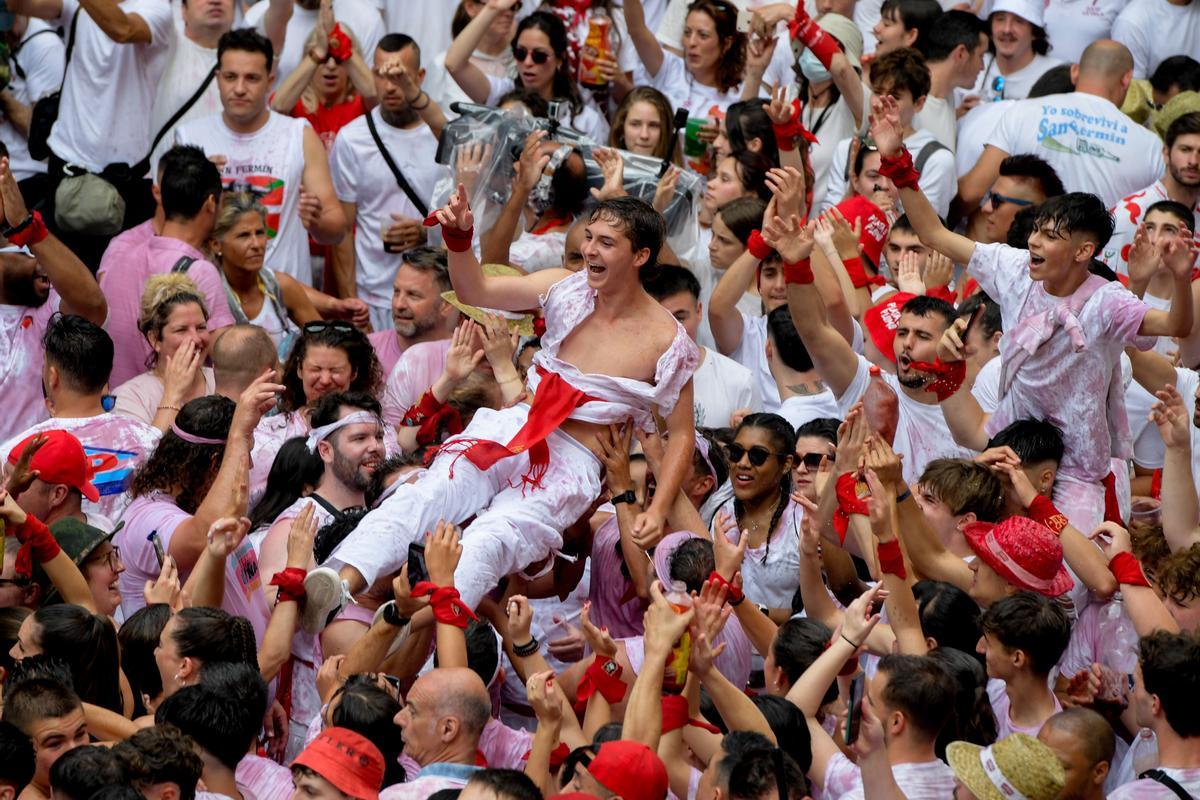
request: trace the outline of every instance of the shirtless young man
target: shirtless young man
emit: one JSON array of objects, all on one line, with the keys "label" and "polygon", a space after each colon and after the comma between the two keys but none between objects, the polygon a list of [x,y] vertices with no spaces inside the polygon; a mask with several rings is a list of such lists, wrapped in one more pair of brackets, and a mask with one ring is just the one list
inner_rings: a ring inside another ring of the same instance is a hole
[{"label": "shirtless young man", "polygon": [[459,524],[475,516],[463,539],[463,552],[454,583],[471,608],[506,575],[541,559],[562,544],[561,531],[581,516],[601,493],[602,479],[597,433],[629,419],[649,431],[656,413],[666,417],[669,438],[654,501],[634,522],[637,537],[657,540],[663,534],[667,511],[691,465],[694,434],[691,379],[700,353],[680,324],[640,287],[639,270],[653,268],[665,234],[662,217],[642,201],[626,197],[600,202],[587,224],[582,252],[587,267],[578,273],[556,268],[520,276],[485,276],[472,251],[473,217],[461,185],[447,206],[436,212],[449,252],[449,270],[458,297],[465,303],[510,311],[543,307],[547,328],[527,379],[533,404],[477,412],[467,430],[445,443],[424,477],[400,489],[366,517],[334,553],[330,561],[340,566],[340,576],[325,568],[312,572],[306,582],[305,628],[319,629],[347,591],[356,594],[381,575],[397,571],[407,558],[407,548],[443,519]]}]

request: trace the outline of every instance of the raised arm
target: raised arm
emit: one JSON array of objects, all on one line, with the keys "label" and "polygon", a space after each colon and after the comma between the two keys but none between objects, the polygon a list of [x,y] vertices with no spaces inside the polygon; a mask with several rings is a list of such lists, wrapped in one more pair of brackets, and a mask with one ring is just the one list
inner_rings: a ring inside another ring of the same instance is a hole
[{"label": "raised arm", "polygon": [[[312,126],[305,125],[303,135],[303,143],[305,164],[303,172],[300,209],[301,219],[308,231],[318,243],[334,245],[341,241],[347,230],[346,220],[332,183],[327,152]],[[315,207],[305,203],[305,193],[316,201]]]},{"label": "raised arm", "polygon": [[305,42],[304,55],[293,70],[280,81],[271,103],[271,108],[278,113],[290,116],[316,71],[325,63],[329,56],[328,45],[329,27],[332,23],[332,12],[329,0],[322,0],[318,21]]},{"label": "raised arm", "polygon": [[628,696],[621,738],[641,742],[656,751],[662,729],[662,694],[663,672],[652,665],[666,664],[674,644],[686,631],[694,616],[694,608],[678,614],[665,599],[660,582],[655,581],[651,586],[652,602],[645,615],[644,660],[646,667],[639,674]]},{"label": "raised arm", "polygon": [[486,102],[490,93],[490,84],[485,74],[469,60],[491,25],[501,13],[510,9],[516,4],[517,0],[487,0],[479,12],[453,41],[447,52],[444,63],[445,68],[474,103],[482,104]]},{"label": "raised arm", "polygon": [[731,355],[741,344],[743,332],[743,318],[737,307],[737,303],[752,283],[762,260],[748,247],[722,274],[709,300],[707,312],[711,328],[718,351],[724,355]]},{"label": "raised arm", "polygon": [[690,377],[681,390],[675,406],[666,418],[668,438],[659,473],[655,474],[656,484],[655,494],[646,510],[636,516],[632,531],[635,541],[658,541],[664,536],[666,519],[679,493],[685,477],[690,473],[695,445],[695,422],[693,402],[693,384]]},{"label": "raised arm", "polygon": [[1200,531],[1197,527],[1200,516],[1192,469],[1191,444],[1191,420],[1181,396],[1173,385],[1169,385],[1155,393],[1158,399],[1151,412],[1166,448],[1162,478],[1161,496],[1166,502],[1162,503],[1162,527],[1164,536],[1171,551],[1178,552],[1200,542]]},{"label": "raised arm", "polygon": [[1142,336],[1170,336],[1182,338],[1188,337],[1192,332],[1194,322],[1192,296],[1192,271],[1196,258],[1196,246],[1186,231],[1179,235],[1157,242],[1155,248],[1161,255],[1162,262],[1173,278],[1172,304],[1167,312],[1153,308],[1146,312],[1138,332]]},{"label": "raised arm", "polygon": [[109,38],[118,43],[127,44],[149,44],[152,40],[151,29],[142,16],[136,13],[127,13],[116,0],[80,0],[81,6]]},{"label": "raised arm", "polygon": [[956,443],[971,450],[982,451],[986,448],[989,438],[984,427],[988,418],[971,391],[977,371],[973,361],[966,358],[963,341],[970,318],[963,317],[956,320],[943,334],[937,348],[937,355],[944,363],[966,361],[967,377],[955,392],[940,402],[944,417]]},{"label": "raised arm", "polygon": [[809,15],[803,2],[798,2],[793,20],[789,24],[790,35],[810,50],[830,73],[833,81],[844,99],[853,116],[857,130],[863,126],[862,112],[864,99],[862,82],[859,72],[846,56],[836,38],[823,30]]},{"label": "raised arm", "polygon": [[898,105],[893,97],[872,97],[871,134],[883,159],[882,173],[890,177],[897,187],[906,213],[922,242],[945,255],[958,264],[968,264],[974,251],[975,241],[946,229],[936,211],[917,185],[919,175],[911,164],[911,156],[904,147]]},{"label": "raised arm", "polygon": [[512,183],[510,195],[490,229],[480,235],[480,250],[483,263],[505,264],[509,263],[511,245],[521,230],[529,198],[550,159],[550,155],[539,155],[540,144],[547,138],[547,130],[534,130],[526,136],[520,158],[514,166],[516,177]]},{"label": "raised arm", "polygon": [[623,7],[626,22],[627,30],[640,58],[648,73],[652,78],[657,76],[663,64],[664,56],[662,47],[653,31],[649,29],[646,23],[644,8],[641,0],[626,0]]},{"label": "raised arm", "polygon": [[[285,582],[276,594],[271,616],[258,651],[259,672],[267,682],[273,680],[291,655],[291,644],[299,619],[301,598],[286,588],[289,584]],[[298,583],[301,587],[311,559],[313,543],[317,530],[317,522],[315,516],[315,503],[309,502],[293,520],[289,530],[287,546],[287,556],[283,581],[290,581],[291,586]]]},{"label": "raised arm", "polygon": [[265,35],[272,43],[277,61],[279,55],[283,50],[287,25],[293,13],[294,7],[292,0],[268,0],[268,6],[262,22]]}]

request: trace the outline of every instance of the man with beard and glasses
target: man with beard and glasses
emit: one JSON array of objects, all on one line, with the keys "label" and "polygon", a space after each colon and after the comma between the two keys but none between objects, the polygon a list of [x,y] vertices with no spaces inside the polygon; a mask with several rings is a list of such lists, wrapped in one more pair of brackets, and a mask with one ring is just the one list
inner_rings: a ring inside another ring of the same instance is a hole
[{"label": "man with beard and glasses", "polygon": [[409,249],[401,255],[401,263],[392,282],[391,310],[391,324],[370,334],[368,338],[374,348],[385,376],[390,375],[403,353],[416,343],[438,341],[443,345],[438,351],[443,361],[449,342],[449,338],[459,320],[457,309],[443,299],[442,294],[452,289],[444,250],[421,246]]},{"label": "man with beard and glasses", "polygon": [[1174,200],[1200,215],[1200,112],[1192,112],[1178,117],[1168,126],[1163,152],[1166,168],[1161,178],[1149,186],[1124,197],[1113,210],[1115,224],[1113,234],[1101,257],[1119,275],[1129,275],[1129,253],[1135,234],[1144,221],[1146,211],[1151,205],[1164,200]]},{"label": "man with beard and glasses", "polygon": [[[401,336],[413,336],[402,332],[393,299],[389,306],[389,289],[398,264],[398,255],[424,243],[426,237],[423,221],[428,212],[435,185],[448,171],[435,160],[439,140],[417,111],[432,101],[419,89],[424,77],[418,45],[406,34],[391,33],[381,38],[373,52],[373,76],[379,105],[367,115],[355,119],[340,130],[329,157],[338,200],[353,229],[353,253],[339,253],[337,283],[340,296],[358,296],[370,306],[372,326],[377,332],[390,328],[395,317]],[[420,203],[402,190],[377,140],[381,143]],[[399,77],[405,72],[417,91],[409,87]],[[350,249],[344,241],[341,250]]]},{"label": "man with beard and glasses", "polygon": [[[49,416],[45,404],[40,381],[44,360],[42,338],[53,315],[58,312],[77,314],[99,325],[104,323],[108,307],[96,282],[84,264],[57,238],[46,231],[40,213],[28,211],[10,167],[7,150],[0,142],[0,205],[3,215],[0,237],[0,365],[0,393],[5,403],[5,413],[0,424],[0,437],[7,439]],[[28,247],[15,244],[28,241]]]}]

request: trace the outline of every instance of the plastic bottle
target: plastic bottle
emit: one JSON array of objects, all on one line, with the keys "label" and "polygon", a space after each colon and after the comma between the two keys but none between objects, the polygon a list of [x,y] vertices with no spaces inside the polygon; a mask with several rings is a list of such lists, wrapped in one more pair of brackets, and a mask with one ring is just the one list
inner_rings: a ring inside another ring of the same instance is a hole
[{"label": "plastic bottle", "polygon": [[872,430],[878,435],[884,438],[889,444],[893,444],[898,422],[898,398],[895,391],[883,380],[880,367],[872,365],[870,369],[870,380],[863,399],[866,419]]},{"label": "plastic bottle", "polygon": [[604,76],[599,64],[600,59],[605,57],[612,58],[613,48],[611,38],[612,22],[605,10],[600,7],[593,7],[590,12],[588,33],[584,44],[580,49],[579,83],[584,87],[595,90],[608,88],[608,81]]},{"label": "plastic bottle", "polygon": [[1138,652],[1138,636],[1131,620],[1125,612],[1119,592],[1101,611],[1101,619],[1098,626],[1098,638],[1107,651],[1104,661],[1121,675],[1132,675],[1137,664]]},{"label": "plastic bottle", "polygon": [[[681,694],[686,683],[692,643],[690,632],[685,631],[673,647],[667,661],[664,675],[663,692],[670,694]],[[666,600],[677,613],[684,614],[692,607],[693,603],[684,583],[679,581],[672,581],[670,590],[666,596]]]},{"label": "plastic bottle", "polygon": [[1131,744],[1130,749],[1132,753],[1132,765],[1134,776],[1140,775],[1147,770],[1156,768],[1160,766],[1160,760],[1156,736],[1150,728],[1141,728]]}]

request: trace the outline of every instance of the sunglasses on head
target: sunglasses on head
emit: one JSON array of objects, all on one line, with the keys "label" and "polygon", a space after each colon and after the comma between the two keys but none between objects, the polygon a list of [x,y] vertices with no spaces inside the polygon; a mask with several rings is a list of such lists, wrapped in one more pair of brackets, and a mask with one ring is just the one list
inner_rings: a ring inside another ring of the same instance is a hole
[{"label": "sunglasses on head", "polygon": [[725,447],[730,464],[738,464],[744,456],[748,456],[751,466],[760,467],[771,457],[787,458],[787,454],[771,451],[765,447],[756,445],[747,449],[733,442]]},{"label": "sunglasses on head", "polygon": [[312,321],[307,323],[302,327],[305,334],[314,334],[322,332],[329,329],[342,333],[352,333],[355,329],[353,325],[343,320],[336,320],[332,321]]},{"label": "sunglasses on head", "polygon": [[825,454],[817,453],[804,453],[806,454],[796,456],[796,461],[797,465],[802,464],[809,470],[815,470],[820,467],[822,460],[826,458]]},{"label": "sunglasses on head", "polygon": [[512,49],[513,57],[517,63],[524,63],[530,56],[535,65],[542,65],[546,64],[552,54],[543,50],[531,49],[518,45],[513,45]]}]

